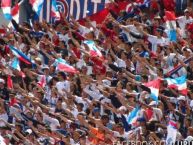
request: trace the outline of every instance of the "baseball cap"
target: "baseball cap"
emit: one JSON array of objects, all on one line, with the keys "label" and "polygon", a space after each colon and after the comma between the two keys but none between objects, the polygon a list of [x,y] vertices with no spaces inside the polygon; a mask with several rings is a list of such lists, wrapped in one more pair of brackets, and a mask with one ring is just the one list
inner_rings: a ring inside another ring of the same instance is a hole
[{"label": "baseball cap", "polygon": [[179,101],[185,101],[186,99],[186,97],[184,96],[180,96],[176,99]]},{"label": "baseball cap", "polygon": [[149,104],[149,106],[156,106],[157,104],[157,102],[155,101],[151,101]]},{"label": "baseball cap", "polygon": [[100,112],[100,109],[97,107],[93,109],[93,113]]},{"label": "baseball cap", "polygon": [[189,11],[190,10],[186,9],[185,8],[184,13],[189,12]]},{"label": "baseball cap", "polygon": [[4,79],[1,79],[0,77],[0,83],[6,84],[5,83]]}]

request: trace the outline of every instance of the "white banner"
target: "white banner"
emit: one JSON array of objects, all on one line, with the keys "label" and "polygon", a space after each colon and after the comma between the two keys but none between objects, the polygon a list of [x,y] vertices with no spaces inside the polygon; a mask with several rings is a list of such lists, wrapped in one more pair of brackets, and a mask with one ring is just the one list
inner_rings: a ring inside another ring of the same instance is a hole
[{"label": "white banner", "polygon": [[167,130],[167,134],[166,145],[171,145],[175,144],[177,133],[177,129],[170,125],[168,125]]}]

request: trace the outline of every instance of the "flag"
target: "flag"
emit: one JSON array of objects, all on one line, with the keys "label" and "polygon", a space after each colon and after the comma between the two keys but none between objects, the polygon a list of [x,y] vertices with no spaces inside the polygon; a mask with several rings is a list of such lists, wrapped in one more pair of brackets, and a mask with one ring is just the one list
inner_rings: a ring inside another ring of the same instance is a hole
[{"label": "flag", "polygon": [[20,60],[26,63],[27,64],[32,64],[31,60],[22,52],[13,46],[9,45],[9,47],[13,54]]},{"label": "flag", "polygon": [[13,63],[12,61],[11,67],[19,72],[20,76],[22,76],[24,79],[25,75],[21,70],[18,58],[14,58]]},{"label": "flag", "polygon": [[102,58],[103,57],[101,52],[100,51],[96,46],[94,41],[90,40],[86,40],[85,42],[84,40],[84,45],[85,43],[88,47],[90,51],[91,52],[89,52],[92,57],[96,57],[97,56]]},{"label": "flag", "polygon": [[[67,19],[69,19],[69,15],[71,15],[77,20],[83,19],[84,18],[88,16],[90,16],[105,9],[105,6],[106,0],[98,1],[79,0],[78,0],[54,0],[56,2],[56,6],[59,12],[64,14]],[[52,15],[53,14],[52,12],[53,0],[48,0],[44,0],[43,5],[42,11],[40,12],[39,19],[40,23],[42,20],[46,20],[48,22],[52,22],[54,21]],[[101,15],[101,16],[105,17],[102,15]],[[98,18],[100,18],[99,16]]]},{"label": "flag", "polygon": [[56,0],[52,0],[51,11],[51,17],[57,20],[60,20],[60,15],[59,11],[57,7]]},{"label": "flag", "polygon": [[46,84],[46,76],[44,75],[42,75],[39,82],[37,83],[43,88],[44,88]]},{"label": "flag", "polygon": [[138,125],[137,124],[136,125],[138,117],[138,112],[140,111],[140,107],[138,106],[132,110],[129,114],[127,121],[128,121],[128,124],[130,124],[134,126]]},{"label": "flag", "polygon": [[165,11],[165,15],[164,18],[166,22],[166,24],[167,34],[170,39],[170,41],[176,41],[177,40],[176,25],[176,17],[174,12],[170,11]]},{"label": "flag", "polygon": [[55,63],[57,70],[66,72],[71,73],[79,73],[78,70],[77,70],[72,66],[67,63],[64,59],[60,58],[58,58]]},{"label": "flag", "polygon": [[177,129],[171,125],[168,125],[167,128],[167,132],[166,145],[171,145],[175,144],[177,133]]},{"label": "flag", "polygon": [[7,78],[7,88],[9,89],[13,89],[13,83],[10,75],[8,75]]},{"label": "flag", "polygon": [[18,23],[19,23],[19,11],[21,3],[23,3],[24,0],[22,0],[22,1],[16,4],[11,10],[11,15],[14,20]]},{"label": "flag", "polygon": [[10,0],[1,0],[1,6],[4,16],[7,20],[11,20],[12,19],[11,12],[11,5],[12,1]]},{"label": "flag", "polygon": [[165,11],[165,18],[164,16],[165,21],[176,21],[176,17],[174,12],[170,11]]},{"label": "flag", "polygon": [[14,58],[13,63],[12,61],[11,67],[16,70],[21,71],[21,68],[20,67],[18,58]]},{"label": "flag", "polygon": [[[180,64],[175,67],[173,68],[175,69],[173,69],[167,73],[166,72],[166,76],[170,76],[174,74],[180,70],[183,66],[184,65]],[[184,61],[185,64],[188,64],[192,59],[192,57],[189,58]]]},{"label": "flag", "polygon": [[30,0],[30,4],[31,4],[33,9],[36,13],[39,17],[40,16],[40,12],[41,12],[43,6],[44,0]]},{"label": "flag", "polygon": [[158,102],[158,98],[160,85],[161,81],[160,79],[156,79],[156,80],[151,81],[144,84],[144,85],[150,89],[151,91],[151,95],[150,96],[154,101]]},{"label": "flag", "polygon": [[188,92],[187,87],[186,76],[184,75],[182,76],[177,78],[171,79],[173,78],[166,78],[165,80],[167,81],[169,89],[170,88],[174,88],[178,90],[178,92],[179,90],[181,94],[186,95],[187,95]]},{"label": "flag", "polygon": [[[105,20],[109,13],[108,9],[104,9],[90,16],[87,17],[90,19],[91,23],[94,23],[99,24],[103,22]],[[84,25],[85,21],[85,19],[80,19],[78,22],[83,25]]]}]

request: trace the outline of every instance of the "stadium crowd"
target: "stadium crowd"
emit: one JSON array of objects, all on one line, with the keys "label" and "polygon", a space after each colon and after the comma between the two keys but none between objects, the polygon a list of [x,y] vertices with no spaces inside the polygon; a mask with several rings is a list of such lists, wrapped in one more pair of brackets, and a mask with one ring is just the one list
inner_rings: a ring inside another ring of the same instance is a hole
[{"label": "stadium crowd", "polygon": [[[132,2],[132,14],[124,11],[117,13],[110,8],[114,7],[119,8],[116,2],[108,6],[110,13],[101,24],[97,24],[87,19],[84,26],[71,17],[69,21],[64,18],[52,24],[34,21],[33,24],[27,22],[19,24],[12,20],[13,28],[2,26],[6,29],[6,33],[1,35],[0,42],[0,127],[0,134],[2,139],[6,144],[45,145],[51,144],[56,145],[91,145],[124,144],[139,141],[136,144],[153,142],[155,144],[166,144],[169,132],[168,125],[173,126],[176,142],[181,141],[193,142],[193,62],[192,58],[193,54],[193,24],[192,9],[187,6],[176,12],[176,19],[168,23],[165,17],[165,11],[175,12],[176,8],[175,3],[171,0],[151,0],[149,8],[145,8],[139,7]],[[174,79],[185,76],[186,80],[185,94],[177,87],[170,87],[166,78]],[[159,96],[152,95],[153,89],[145,84],[155,80],[159,80]],[[180,65],[180,69],[174,69]],[[30,59],[28,61],[25,56]]]}]

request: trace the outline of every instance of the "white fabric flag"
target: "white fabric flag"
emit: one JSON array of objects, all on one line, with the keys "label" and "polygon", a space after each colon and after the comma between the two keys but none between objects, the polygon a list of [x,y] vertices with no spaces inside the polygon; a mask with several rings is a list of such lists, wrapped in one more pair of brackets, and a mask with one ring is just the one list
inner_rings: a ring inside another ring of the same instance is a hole
[{"label": "white fabric flag", "polygon": [[170,125],[168,125],[167,130],[167,134],[166,145],[173,145],[175,143],[177,134],[177,129]]}]

